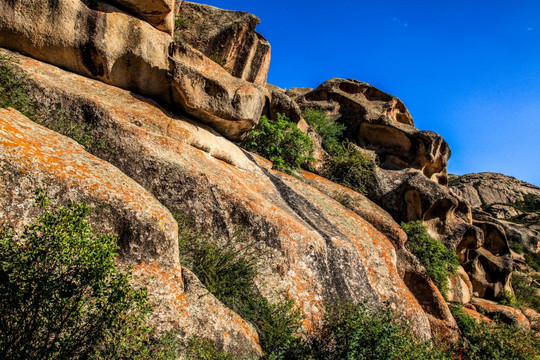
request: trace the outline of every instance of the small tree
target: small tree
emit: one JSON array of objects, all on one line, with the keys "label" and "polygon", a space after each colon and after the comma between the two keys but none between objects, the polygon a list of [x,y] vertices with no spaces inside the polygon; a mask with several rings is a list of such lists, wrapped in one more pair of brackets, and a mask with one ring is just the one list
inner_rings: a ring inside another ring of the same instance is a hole
[{"label": "small tree", "polygon": [[55,211],[47,209],[48,198],[41,194],[37,201],[43,212],[34,223],[25,227],[20,236],[8,227],[0,226],[0,359],[79,359],[96,358],[119,359],[169,358],[174,356],[173,345],[167,349],[152,340],[153,332],[145,320],[151,310],[145,290],[134,288],[131,284],[131,271],[121,271],[115,263],[117,252],[116,237],[109,235],[96,235],[87,220],[88,205],[72,203]]}]

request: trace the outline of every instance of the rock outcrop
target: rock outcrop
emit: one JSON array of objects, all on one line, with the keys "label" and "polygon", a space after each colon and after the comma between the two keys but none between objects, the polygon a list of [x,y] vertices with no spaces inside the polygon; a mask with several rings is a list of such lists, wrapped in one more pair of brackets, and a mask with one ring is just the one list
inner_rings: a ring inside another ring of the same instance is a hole
[{"label": "rock outcrop", "polygon": [[146,286],[151,300],[157,305],[151,319],[157,326],[158,332],[173,329],[179,330],[186,336],[194,335],[207,337],[231,352],[246,356],[261,353],[256,331],[236,314],[222,304],[210,294],[206,290],[190,272],[180,266],[178,255],[178,227],[170,212],[141,186],[112,165],[88,153],[74,141],[49,130],[34,123],[13,109],[0,109],[0,212],[0,222],[19,229],[35,220],[38,211],[34,206],[36,188],[47,189],[53,206],[71,201],[88,203],[94,210],[91,220],[98,231],[119,235],[120,259],[124,264],[134,264],[135,281]]},{"label": "rock outcrop", "polygon": [[187,43],[218,63],[236,77],[260,85],[265,85],[270,62],[270,45],[264,37],[254,30],[260,22],[259,18],[249,13],[238,11],[223,10],[212,6],[183,1],[178,10],[177,17],[180,23],[175,32],[175,37],[179,40]]},{"label": "rock outcrop", "polygon": [[107,3],[98,1],[86,2],[78,0],[56,2],[21,0],[0,3],[0,46],[25,53],[35,58],[61,67],[82,75],[150,97],[164,104],[169,104],[186,112],[199,120],[210,124],[227,137],[237,139],[252,128],[258,121],[265,103],[264,90],[235,77],[196,50],[181,44],[174,46],[170,35],[158,30],[146,22],[127,14]]},{"label": "rock outcrop", "polygon": [[394,170],[408,168],[418,169],[428,178],[445,185],[447,181],[446,165],[450,156],[450,150],[446,142],[438,134],[427,131],[420,131],[414,127],[413,120],[409,112],[401,100],[370,85],[356,80],[335,78],[327,81],[314,90],[304,93],[305,89],[298,91],[290,91],[288,95],[293,97],[303,109],[313,107],[327,111],[330,117],[346,126],[346,137],[363,147],[376,152],[382,168]]},{"label": "rock outcrop", "polygon": [[[305,315],[308,329],[320,319],[325,303],[336,299],[353,300],[370,297],[375,306],[389,300],[399,313],[408,319],[419,336],[426,338],[431,336],[429,320],[416,298],[407,286],[416,284],[405,275],[405,281],[398,271],[396,250],[391,241],[363,218],[307,184],[287,175],[272,171],[266,161],[241,151],[227,141],[228,145],[242,155],[235,161],[236,155],[225,148],[213,150],[214,154],[199,144],[199,133],[214,137],[211,143],[218,144],[226,140],[203,128],[189,124],[185,118],[172,116],[147,100],[142,100],[123,90],[105,85],[30,59],[19,57],[19,65],[29,76],[29,82],[34,85],[35,98],[42,104],[53,108],[61,105],[80,120],[90,122],[96,131],[91,134],[107,146],[90,150],[117,167],[148,190],[162,203],[173,211],[179,210],[196,219],[200,227],[227,234],[233,232],[238,225],[243,225],[257,242],[270,251],[270,259],[262,270],[260,291],[268,298],[276,297],[276,291],[284,291],[292,297]],[[246,160],[242,156],[247,157],[251,166],[234,166]],[[380,228],[398,228],[394,222]],[[422,302],[430,302],[428,293],[422,298]],[[383,219],[392,222],[387,214]]]}]

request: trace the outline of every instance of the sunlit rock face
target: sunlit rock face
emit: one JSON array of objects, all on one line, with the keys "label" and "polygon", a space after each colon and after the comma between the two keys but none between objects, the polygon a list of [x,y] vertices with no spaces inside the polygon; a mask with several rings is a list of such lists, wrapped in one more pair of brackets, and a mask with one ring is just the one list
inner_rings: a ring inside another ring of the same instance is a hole
[{"label": "sunlit rock face", "polygon": [[224,68],[236,77],[263,86],[266,82],[270,61],[270,44],[262,35],[256,32],[255,28],[260,22],[259,18],[254,15],[245,12],[220,9],[212,6],[183,1],[178,9],[179,26],[175,29],[175,39],[180,42],[185,42],[220,64]]}]

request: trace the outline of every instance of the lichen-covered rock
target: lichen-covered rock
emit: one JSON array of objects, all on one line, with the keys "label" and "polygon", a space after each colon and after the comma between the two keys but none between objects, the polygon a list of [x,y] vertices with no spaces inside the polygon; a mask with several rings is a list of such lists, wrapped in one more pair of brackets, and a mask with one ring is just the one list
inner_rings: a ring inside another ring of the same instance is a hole
[{"label": "lichen-covered rock", "polygon": [[270,45],[266,39],[254,30],[261,21],[256,16],[246,12],[226,10],[206,5],[183,1],[179,7],[177,16],[181,24],[175,31],[175,36],[181,41],[186,42],[210,58],[217,62],[235,76],[241,79],[260,85],[265,85],[270,62]]},{"label": "lichen-covered rock", "polygon": [[[151,102],[132,96],[129,92],[94,81],[27,58],[19,57],[21,69],[29,74],[29,81],[36,86],[32,90],[41,103],[53,108],[60,103],[81,121],[92,122],[92,136],[107,146],[89,149],[114,165],[142,185],[171,210],[181,212],[196,220],[198,227],[227,235],[234,233],[239,225],[266,250],[267,261],[263,261],[258,281],[259,289],[265,297],[273,300],[281,290],[289,294],[306,316],[305,325],[308,330],[321,318],[325,304],[339,299],[357,301],[368,297],[376,307],[388,300],[396,310],[409,321],[418,336],[425,338],[431,337],[430,320],[407,285],[415,287],[416,281],[405,281],[398,271],[396,250],[391,241],[363,218],[313,187],[288,175],[271,170],[271,164],[256,156],[236,150],[251,159],[252,169],[235,166],[232,154],[225,148],[220,156],[214,156],[192,144],[205,129],[186,123],[186,119],[179,117],[174,118]],[[214,134],[216,144],[223,139]],[[421,302],[429,302],[427,295]]]},{"label": "lichen-covered rock", "polygon": [[0,221],[18,228],[29,223],[35,219],[37,209],[33,207],[35,189],[48,189],[51,197],[57,203],[64,203],[69,200],[86,203],[97,210],[93,223],[102,232],[118,234],[122,260],[129,262],[154,261],[167,269],[178,265],[177,226],[169,211],[138,184],[129,178],[112,165],[89,154],[79,145],[72,140],[38,125],[28,119],[17,111],[12,109],[0,109],[0,173],[2,185],[0,195]]},{"label": "lichen-covered rock", "polygon": [[239,139],[256,125],[262,113],[265,101],[264,89],[232,76],[220,66],[212,61],[197,50],[178,42],[171,47],[171,57],[174,63],[173,78],[173,101],[177,104],[188,114],[192,115],[201,121],[210,125],[222,134],[232,139]]},{"label": "lichen-covered rock", "polygon": [[346,126],[346,136],[359,145],[376,152],[382,168],[394,170],[408,168],[418,169],[427,177],[442,184],[447,184],[447,173],[446,166],[451,153],[448,145],[440,135],[427,131],[420,131],[415,128],[411,115],[403,103],[398,98],[383,92],[368,84],[356,80],[335,78],[327,81],[314,90],[298,97],[293,96],[301,108],[315,107],[328,111],[332,118]]},{"label": "lichen-covered rock", "polygon": [[119,235],[120,259],[124,264],[134,264],[133,270],[137,284],[147,287],[150,299],[155,307],[150,319],[157,327],[158,334],[165,330],[176,329],[187,337],[195,335],[207,337],[223,348],[239,356],[261,355],[261,351],[256,331],[236,314],[213,297],[190,272],[179,265],[178,242],[178,227],[170,212],[142,187],[112,165],[88,153],[73,140],[53,132],[31,121],[13,109],[0,109],[0,222],[19,228],[35,220],[37,210],[33,206],[35,200],[34,191],[39,188],[47,188],[53,205],[70,201],[85,202],[95,209],[90,219],[98,231]]}]

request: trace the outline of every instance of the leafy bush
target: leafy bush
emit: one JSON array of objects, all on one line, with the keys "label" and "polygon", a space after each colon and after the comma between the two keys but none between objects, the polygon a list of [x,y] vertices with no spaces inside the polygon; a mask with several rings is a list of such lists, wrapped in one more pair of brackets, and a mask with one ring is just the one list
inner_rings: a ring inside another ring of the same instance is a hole
[{"label": "leafy bush", "polygon": [[233,356],[226,352],[217,350],[214,345],[210,340],[204,338],[198,337],[191,337],[188,341],[185,349],[182,354],[183,355],[182,359],[187,360],[234,360]]},{"label": "leafy bush", "polygon": [[303,165],[307,165],[314,160],[311,155],[313,150],[310,138],[300,130],[283,114],[278,114],[277,120],[269,120],[266,116],[262,116],[258,124],[251,132],[243,143],[244,147],[261,155],[273,162],[274,168],[283,171],[290,172],[293,170],[298,169]]},{"label": "leafy bush", "polygon": [[344,125],[333,121],[328,117],[326,113],[320,110],[311,108],[313,109],[307,109],[303,116],[305,120],[315,131],[321,135],[322,141],[322,147],[330,154],[335,154],[339,149],[342,139],[342,134],[345,129]]},{"label": "leafy bush", "polygon": [[402,222],[401,226],[408,236],[407,247],[419,260],[425,268],[428,275],[433,281],[443,294],[446,293],[448,285],[448,275],[454,274],[459,263],[457,256],[454,252],[445,247],[442,243],[430,237],[427,232],[427,228],[419,221],[406,223]]},{"label": "leafy bush", "polygon": [[375,175],[376,163],[351,143],[345,142],[337,147],[333,156],[326,162],[322,171],[322,175],[330,180],[352,189],[362,194],[366,194]]},{"label": "leafy bush", "polygon": [[524,255],[527,265],[528,265],[536,271],[540,271],[540,253],[527,253]]},{"label": "leafy bush", "polygon": [[0,227],[0,358],[7,359],[51,358],[58,359],[77,359],[96,358],[119,359],[158,359],[175,358],[175,342],[172,336],[155,342],[153,331],[146,319],[151,310],[145,290],[134,288],[131,284],[132,275],[129,270],[121,271],[115,262],[118,249],[115,236],[95,234],[87,220],[89,209],[85,204],[70,204],[54,211],[47,209],[48,198],[42,194],[37,199],[43,211],[35,223],[25,227],[20,236],[6,226]]},{"label": "leafy bush", "polygon": [[296,359],[303,351],[301,340],[295,335],[301,324],[301,316],[299,311],[295,309],[293,301],[287,297],[273,304],[260,295],[255,286],[254,280],[258,273],[259,259],[262,255],[253,242],[244,239],[239,232],[229,241],[213,238],[196,230],[192,221],[180,213],[174,213],[179,225],[180,260],[183,265],[191,269],[198,277],[208,290],[245,320],[251,322],[257,330],[262,348],[266,359],[278,360],[283,359]]},{"label": "leafy bush", "polygon": [[356,305],[348,303],[343,303],[337,306],[328,308],[320,331],[311,341],[312,359],[337,360],[346,359],[357,360],[366,359],[364,360],[411,359],[419,360],[426,359],[444,359],[445,355],[441,350],[428,343],[423,343],[415,340],[408,325],[401,321],[397,315],[390,308],[388,304],[376,311],[365,302]]},{"label": "leafy bush", "polygon": [[537,289],[532,283],[533,279],[526,275],[519,275],[515,273],[512,276],[512,286],[514,291],[515,297],[515,302],[518,307],[529,307],[533,309],[538,312],[540,312],[540,297],[538,297],[536,293]]},{"label": "leafy bush", "polygon": [[499,323],[490,324],[477,322],[466,314],[459,306],[452,306],[451,309],[461,331],[463,336],[459,344],[454,348],[453,357],[458,359],[481,360],[528,360],[539,359],[540,355],[540,338],[538,333],[521,329],[516,326]]}]

